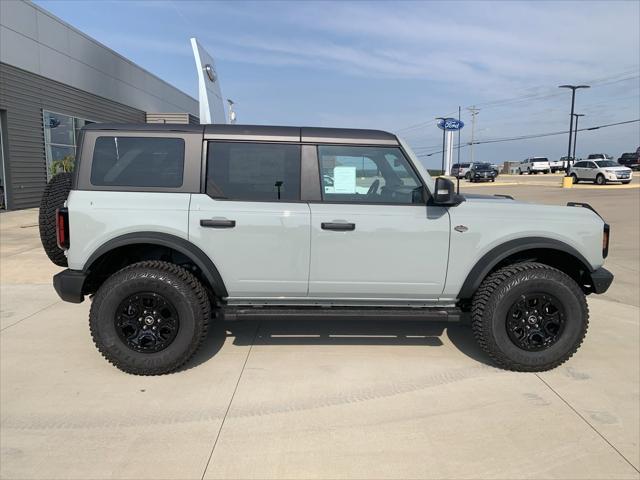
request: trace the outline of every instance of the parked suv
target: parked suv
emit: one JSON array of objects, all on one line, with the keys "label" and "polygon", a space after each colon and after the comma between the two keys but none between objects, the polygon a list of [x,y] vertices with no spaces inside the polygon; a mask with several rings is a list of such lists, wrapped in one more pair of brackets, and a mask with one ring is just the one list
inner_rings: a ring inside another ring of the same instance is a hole
[{"label": "parked suv", "polygon": [[472,182],[477,182],[488,181],[495,182],[496,174],[496,169],[491,164],[485,163],[474,163],[471,169],[469,181]]},{"label": "parked suv", "polygon": [[617,163],[611,160],[587,160],[577,162],[571,167],[570,172],[574,184],[583,181],[590,181],[599,185],[603,185],[609,182],[620,182],[623,184],[629,184],[632,179],[632,172],[630,168],[624,167]]},{"label": "parked suv", "polygon": [[550,164],[548,158],[544,157],[531,157],[526,159],[518,165],[518,174],[522,175],[523,173],[534,174],[541,172],[547,175],[551,170]]},{"label": "parked suv", "polygon": [[92,124],[82,130],[75,174],[59,174],[47,185],[40,209],[40,234],[45,251],[57,265],[68,267],[53,277],[54,287],[64,301],[79,303],[90,297],[89,327],[97,348],[108,361],[128,373],[147,375],[173,372],[192,356],[205,337],[209,322],[240,318],[245,314],[269,316],[294,315],[419,317],[454,320],[469,318],[476,340],[499,367],[521,371],[546,371],[566,361],[578,349],[589,325],[585,295],[606,292],[614,277],[602,266],[608,250],[609,227],[589,205],[549,206],[524,203],[502,196],[456,194],[453,182],[444,177],[432,179],[406,143],[391,133],[372,130],[225,125],[122,125]]},{"label": "parked suv", "polygon": [[618,160],[619,164],[627,167],[633,170],[640,170],[640,155],[638,151],[635,152],[623,153]]},{"label": "parked suv", "polygon": [[452,165],[451,176],[458,178],[469,178],[469,174],[471,167],[471,163],[456,163]]}]

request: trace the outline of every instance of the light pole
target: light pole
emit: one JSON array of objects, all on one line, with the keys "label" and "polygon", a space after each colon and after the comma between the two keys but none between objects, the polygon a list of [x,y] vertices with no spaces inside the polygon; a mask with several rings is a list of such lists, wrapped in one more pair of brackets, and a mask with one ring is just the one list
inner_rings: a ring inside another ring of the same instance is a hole
[{"label": "light pole", "polygon": [[229,107],[229,120],[230,124],[235,124],[237,118],[235,110],[234,111],[234,106],[235,102],[231,99],[227,99],[227,100]]},{"label": "light pole", "polygon": [[445,138],[446,132],[444,123],[447,119],[444,117],[438,117],[434,118],[437,120],[441,120],[443,122],[442,129],[443,133],[442,150],[442,162],[441,171],[442,171],[441,175],[444,175],[445,165]]},{"label": "light pole", "polygon": [[576,157],[576,147],[577,139],[578,127],[578,123],[579,117],[585,116],[585,114],[572,114],[575,118],[575,131],[573,141],[573,153],[572,157],[575,163]]},{"label": "light pole", "polygon": [[587,85],[560,85],[559,88],[567,88],[572,90],[572,98],[571,107],[570,124],[569,135],[568,152],[567,157],[571,157],[572,142],[573,124],[574,111],[575,99],[575,93],[577,89],[586,88],[591,88]]}]

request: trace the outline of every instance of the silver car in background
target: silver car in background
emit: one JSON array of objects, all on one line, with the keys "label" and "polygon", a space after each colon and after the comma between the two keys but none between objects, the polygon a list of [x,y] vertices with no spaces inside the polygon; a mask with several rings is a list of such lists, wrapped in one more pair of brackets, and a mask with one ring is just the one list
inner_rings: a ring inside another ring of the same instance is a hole
[{"label": "silver car in background", "polygon": [[573,179],[573,183],[577,183],[581,181],[591,181],[599,185],[604,185],[608,182],[620,182],[623,184],[629,184],[632,179],[632,170],[617,163],[611,160],[584,160],[575,163],[570,169],[570,175]]}]

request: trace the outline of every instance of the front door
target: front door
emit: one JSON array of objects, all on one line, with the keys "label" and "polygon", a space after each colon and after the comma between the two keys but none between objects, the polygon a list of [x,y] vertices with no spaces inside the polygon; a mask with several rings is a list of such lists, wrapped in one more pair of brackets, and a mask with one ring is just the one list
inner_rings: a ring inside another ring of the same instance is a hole
[{"label": "front door", "polygon": [[587,179],[590,180],[595,180],[597,172],[597,168],[596,164],[592,161],[588,161],[587,163],[586,161],[586,168],[583,168],[581,178]]},{"label": "front door", "polygon": [[450,227],[449,215],[446,208],[426,205],[423,185],[398,147],[318,146],[318,156],[322,186],[322,202],[311,204],[311,262],[309,276],[309,296],[317,298],[372,299],[381,301],[422,300],[437,299],[443,291],[447,268]]},{"label": "front door", "polygon": [[208,142],[206,194],[197,194],[192,196],[189,218],[189,238],[211,258],[224,280],[230,299],[289,297],[307,297],[310,247],[310,212],[308,204],[300,202],[300,146],[293,144],[234,142]]}]

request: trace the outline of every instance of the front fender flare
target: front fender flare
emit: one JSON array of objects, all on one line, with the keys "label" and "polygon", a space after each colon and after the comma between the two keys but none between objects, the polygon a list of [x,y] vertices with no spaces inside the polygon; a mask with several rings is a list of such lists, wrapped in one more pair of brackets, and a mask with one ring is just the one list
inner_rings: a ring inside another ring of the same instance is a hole
[{"label": "front fender flare", "polygon": [[459,299],[468,299],[472,298],[475,292],[486,277],[500,262],[512,255],[529,250],[538,249],[554,250],[569,254],[581,263],[586,271],[590,273],[594,270],[584,256],[573,247],[561,241],[544,237],[530,237],[511,240],[495,247],[484,255],[475,265],[468,274],[462,286],[458,296]]}]

